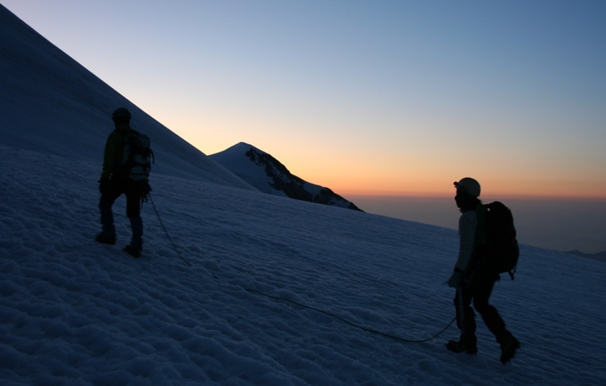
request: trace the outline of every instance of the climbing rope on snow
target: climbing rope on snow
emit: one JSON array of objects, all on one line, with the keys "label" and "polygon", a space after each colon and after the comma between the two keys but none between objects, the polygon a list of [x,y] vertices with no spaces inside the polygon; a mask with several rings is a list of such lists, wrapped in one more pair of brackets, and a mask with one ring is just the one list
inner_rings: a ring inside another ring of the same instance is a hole
[{"label": "climbing rope on snow", "polygon": [[172,246],[175,251],[181,260],[185,262],[188,266],[192,266],[190,262],[186,259],[177,247],[176,243],[175,243],[164,225],[164,224],[161,218],[154,202],[152,198],[151,193],[148,193],[147,197],[148,197],[153,206],[154,210],[162,228],[163,228],[164,232]]},{"label": "climbing rope on snow", "polygon": [[[441,330],[439,332],[428,338],[415,340],[411,339],[407,339],[356,324],[342,317],[324,310],[297,302],[289,299],[274,295],[267,294],[260,291],[242,287],[245,291],[272,299],[287,302],[303,308],[309,309],[336,319],[352,327],[363,331],[399,341],[407,343],[421,343],[430,341],[438,337],[443,333],[455,322],[456,318],[454,318]],[[191,267],[191,263],[186,259],[180,251],[165,227],[150,193],[148,193],[147,197],[152,204],[157,217],[164,232],[176,253],[177,253],[181,260]],[[217,276],[213,275],[215,279],[220,280]]]},{"label": "climbing rope on snow", "polygon": [[453,324],[456,319],[456,317],[451,320],[446,327],[431,337],[424,339],[415,340],[407,339],[362,326],[354,323],[342,317],[321,309],[303,304],[295,301],[278,296],[268,294],[252,289],[244,288],[247,292],[282,301],[297,305],[297,306],[315,311],[339,320],[348,325],[366,332],[383,336],[392,339],[408,343],[421,343],[433,340],[443,333]]}]

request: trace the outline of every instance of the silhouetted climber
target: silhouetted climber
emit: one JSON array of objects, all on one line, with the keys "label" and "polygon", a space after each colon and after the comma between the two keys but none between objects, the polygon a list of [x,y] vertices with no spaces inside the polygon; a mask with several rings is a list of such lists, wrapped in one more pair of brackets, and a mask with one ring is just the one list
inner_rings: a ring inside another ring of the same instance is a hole
[{"label": "silhouetted climber", "polygon": [[[116,234],[112,206],[116,199],[124,193],[126,197],[126,213],[131,225],[132,235],[131,242],[123,249],[135,257],[141,256],[143,244],[143,224],[140,212],[142,200],[151,190],[148,183],[149,165],[149,138],[138,133],[130,127],[131,114],[127,108],[118,108],[113,113],[112,118],[116,127],[108,137],[105,145],[103,167],[99,185],[101,196],[99,206],[101,216],[102,232],[95,237],[97,242],[114,245],[116,241]],[[140,136],[147,140],[146,148],[147,158],[141,164],[133,160],[136,147],[135,142]]]},{"label": "silhouetted climber", "polygon": [[499,314],[496,308],[490,305],[489,301],[495,282],[500,278],[498,273],[477,264],[480,258],[478,248],[484,228],[485,209],[479,198],[481,189],[480,185],[475,179],[467,177],[454,183],[456,190],[455,202],[461,213],[458,226],[460,241],[458,256],[453,273],[447,283],[450,287],[456,288],[455,303],[457,325],[460,330],[460,337],[459,341],[451,340],[446,345],[447,349],[454,352],[464,352],[472,355],[477,353],[476,323],[474,311],[471,307],[472,300],[475,309],[482,317],[489,330],[494,334],[502,352],[500,359],[502,363],[507,363],[514,357],[516,350],[520,348],[520,343],[507,329],[504,321]]}]

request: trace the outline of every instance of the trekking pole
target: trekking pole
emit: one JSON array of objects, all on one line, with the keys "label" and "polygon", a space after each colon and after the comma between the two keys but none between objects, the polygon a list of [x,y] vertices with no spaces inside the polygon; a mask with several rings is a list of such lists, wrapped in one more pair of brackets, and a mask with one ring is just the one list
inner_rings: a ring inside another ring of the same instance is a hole
[{"label": "trekking pole", "polygon": [[191,267],[192,266],[190,262],[186,259],[184,257],[178,248],[164,225],[151,195],[151,193],[148,193],[148,196],[158,219],[162,228],[163,228],[164,232],[172,246],[175,251],[182,261],[184,261],[187,265]]}]

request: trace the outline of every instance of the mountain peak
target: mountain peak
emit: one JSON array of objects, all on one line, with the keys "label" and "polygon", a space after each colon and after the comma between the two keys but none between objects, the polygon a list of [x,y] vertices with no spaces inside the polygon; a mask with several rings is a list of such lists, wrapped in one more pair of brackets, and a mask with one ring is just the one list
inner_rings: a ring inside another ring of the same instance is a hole
[{"label": "mountain peak", "polygon": [[262,192],[317,203],[356,210],[360,210],[356,205],[335,193],[331,189],[308,182],[294,175],[279,161],[270,154],[250,144],[241,142],[221,152],[209,156],[214,160],[248,183]]},{"label": "mountain peak", "polygon": [[243,151],[245,152],[251,149],[259,153],[266,153],[252,145],[245,142],[240,142],[236,144],[227,149],[220,153],[232,153],[230,152],[240,153]]}]

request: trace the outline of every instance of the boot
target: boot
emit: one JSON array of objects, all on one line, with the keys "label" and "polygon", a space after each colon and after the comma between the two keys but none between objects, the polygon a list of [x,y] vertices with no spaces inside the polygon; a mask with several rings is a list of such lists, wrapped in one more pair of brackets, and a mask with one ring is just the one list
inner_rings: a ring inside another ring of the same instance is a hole
[{"label": "boot", "polygon": [[131,244],[124,246],[123,250],[131,255],[136,258],[140,257],[142,252],[142,247],[140,246],[134,246]]},{"label": "boot", "polygon": [[116,238],[115,234],[109,234],[105,232],[101,232],[96,236],[95,241],[97,242],[105,244],[114,245],[116,242]]},{"label": "boot", "polygon": [[500,359],[503,364],[509,363],[514,357],[517,351],[521,346],[518,340],[511,335],[505,338],[501,344],[501,349],[502,353]]},{"label": "boot", "polygon": [[132,236],[130,244],[124,247],[124,251],[137,258],[141,256],[142,250],[142,245],[143,225],[142,220],[140,215],[129,218],[131,226]]},{"label": "boot", "polygon": [[448,350],[453,352],[460,353],[464,352],[470,355],[474,355],[478,352],[476,344],[468,343],[467,344],[460,341],[456,341],[452,340],[445,345]]},{"label": "boot", "polygon": [[143,224],[142,219],[140,215],[133,217],[129,218],[131,226],[132,235],[130,244],[129,249],[133,250],[137,250],[141,251],[143,242],[142,238],[143,234]]},{"label": "boot", "polygon": [[112,207],[112,203],[107,202],[102,196],[99,204],[99,208],[101,217],[102,232],[96,236],[95,241],[105,244],[114,245],[116,241],[116,233],[114,225],[114,220]]}]

